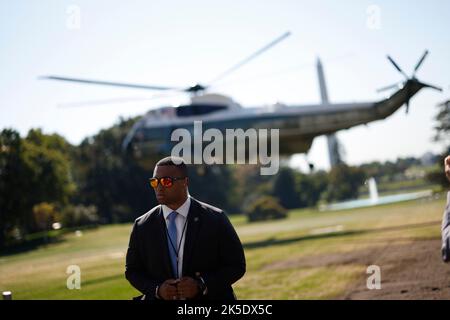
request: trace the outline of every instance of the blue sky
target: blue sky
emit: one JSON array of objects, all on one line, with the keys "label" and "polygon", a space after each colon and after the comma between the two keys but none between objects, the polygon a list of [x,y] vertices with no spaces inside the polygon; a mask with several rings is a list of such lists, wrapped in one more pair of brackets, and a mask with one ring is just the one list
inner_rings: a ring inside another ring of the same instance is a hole
[{"label": "blue sky", "polygon": [[[214,88],[214,92],[229,95],[244,106],[255,106],[279,101],[287,104],[318,103],[319,99],[315,62],[317,56],[322,57],[331,102],[344,102],[378,100],[384,98],[374,90],[403,79],[386,59],[389,53],[409,75],[424,49],[430,49],[430,54],[417,74],[420,80],[444,87],[443,93],[425,89],[413,98],[409,115],[401,110],[386,120],[340,132],[338,136],[346,149],[346,159],[351,165],[374,160],[392,160],[401,156],[419,156],[428,151],[440,152],[443,146],[431,142],[437,103],[450,98],[450,40],[450,1],[444,1],[160,1],[10,1],[0,0],[0,128],[12,127],[24,134],[32,127],[40,127],[47,133],[57,132],[73,143],[79,143],[83,138],[115,123],[120,115],[126,117],[142,114],[150,108],[183,102],[188,98],[183,96],[155,100],[74,108],[57,108],[59,104],[102,99],[151,97],[155,92],[80,85],[37,80],[37,76],[50,74],[147,84],[184,86],[197,82],[207,82],[287,30],[293,32],[290,37],[224,80],[222,85]],[[308,158],[319,167],[326,168],[328,163],[324,138],[316,138]],[[73,6],[80,11],[80,28],[72,28]],[[370,8],[379,10],[378,28],[373,27],[374,16]]]}]

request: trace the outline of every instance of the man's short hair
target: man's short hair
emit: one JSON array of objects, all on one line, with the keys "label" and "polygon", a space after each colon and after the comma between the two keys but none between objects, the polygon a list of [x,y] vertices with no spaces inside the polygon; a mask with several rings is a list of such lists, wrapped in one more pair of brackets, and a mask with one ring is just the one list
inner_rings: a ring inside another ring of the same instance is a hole
[{"label": "man's short hair", "polygon": [[184,160],[179,157],[169,156],[159,160],[156,164],[156,166],[174,166],[178,168],[181,172],[184,178],[188,176],[188,171],[187,166]]}]

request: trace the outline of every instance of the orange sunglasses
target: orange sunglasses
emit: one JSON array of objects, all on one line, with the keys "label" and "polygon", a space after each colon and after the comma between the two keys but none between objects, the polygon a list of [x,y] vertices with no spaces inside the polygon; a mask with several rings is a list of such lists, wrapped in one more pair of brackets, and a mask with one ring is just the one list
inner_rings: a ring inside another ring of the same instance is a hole
[{"label": "orange sunglasses", "polygon": [[187,177],[163,177],[159,178],[153,177],[149,179],[150,185],[153,188],[157,188],[158,184],[161,184],[163,187],[168,188],[172,187],[174,182],[178,180],[182,180],[186,178]]}]

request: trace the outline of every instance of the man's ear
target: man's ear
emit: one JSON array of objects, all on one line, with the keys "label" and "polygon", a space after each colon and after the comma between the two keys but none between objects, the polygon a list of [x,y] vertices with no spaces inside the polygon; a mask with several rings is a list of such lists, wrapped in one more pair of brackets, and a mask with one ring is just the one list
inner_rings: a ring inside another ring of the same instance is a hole
[{"label": "man's ear", "polygon": [[186,177],[185,182],[185,183],[186,188],[189,184],[189,179],[190,178]]}]

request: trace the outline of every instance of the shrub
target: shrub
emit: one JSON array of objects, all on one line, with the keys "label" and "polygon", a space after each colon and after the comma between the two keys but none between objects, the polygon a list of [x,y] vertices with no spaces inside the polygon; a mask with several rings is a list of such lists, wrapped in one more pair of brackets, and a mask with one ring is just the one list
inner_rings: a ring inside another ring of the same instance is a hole
[{"label": "shrub", "polygon": [[56,221],[58,217],[58,215],[54,204],[43,202],[33,206],[33,216],[35,224],[38,230],[44,231],[45,230],[50,230],[52,223]]},{"label": "shrub", "polygon": [[269,220],[282,219],[287,217],[287,210],[281,206],[276,198],[269,196],[262,196],[257,198],[254,202],[248,205],[245,212],[250,222],[259,221]]},{"label": "shrub", "polygon": [[80,205],[74,206],[69,206],[64,209],[62,216],[62,223],[64,227],[74,227],[98,224],[99,220],[99,216],[98,215],[96,206],[92,205],[88,206]]}]

